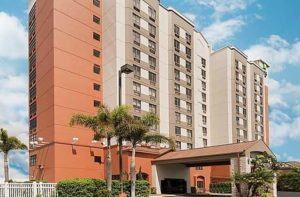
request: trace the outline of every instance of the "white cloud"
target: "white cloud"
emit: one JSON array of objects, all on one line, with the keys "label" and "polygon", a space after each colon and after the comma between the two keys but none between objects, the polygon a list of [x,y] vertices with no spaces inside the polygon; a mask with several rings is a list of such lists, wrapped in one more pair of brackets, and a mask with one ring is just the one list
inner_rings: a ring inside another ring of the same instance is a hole
[{"label": "white cloud", "polygon": [[22,24],[19,19],[4,12],[0,12],[0,43],[0,58],[16,59],[21,58],[26,58],[27,56],[27,33],[26,29]]},{"label": "white cloud", "polygon": [[184,13],[182,14],[194,23],[196,22],[197,17],[198,16],[192,13]]},{"label": "white cloud", "polygon": [[283,70],[289,65],[300,65],[300,42],[298,41],[293,42],[295,43],[290,43],[284,39],[277,35],[271,35],[260,43],[251,46],[244,52],[250,57],[248,58],[252,60],[257,59],[263,59],[269,63],[271,67],[269,72],[279,72]]},{"label": "white cloud", "polygon": [[241,10],[245,10],[248,6],[254,2],[253,0],[195,0],[195,2],[202,6],[205,6],[213,9],[214,11],[214,16],[218,18],[227,13],[230,13]]},{"label": "white cloud", "polygon": [[234,18],[232,19],[231,19],[223,21],[217,21],[202,30],[203,33],[209,42],[213,44],[221,43],[228,39],[232,37],[238,32],[242,29],[240,28],[246,24],[241,18]]},{"label": "white cloud", "polygon": [[289,155],[291,154],[285,153],[284,153],[282,157],[286,160],[284,161],[299,161],[300,163],[300,158],[294,158],[296,157]]}]

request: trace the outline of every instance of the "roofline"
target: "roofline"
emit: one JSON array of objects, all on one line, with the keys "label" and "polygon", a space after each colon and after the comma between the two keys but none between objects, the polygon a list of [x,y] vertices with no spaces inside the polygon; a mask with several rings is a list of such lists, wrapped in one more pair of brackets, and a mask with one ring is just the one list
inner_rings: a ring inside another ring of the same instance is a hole
[{"label": "roofline", "polygon": [[226,45],[228,46],[225,46],[212,52],[212,56],[214,53],[217,53],[227,48],[227,49],[234,50],[239,53],[244,57],[247,59],[248,59],[248,57],[243,51],[238,48],[234,46]]},{"label": "roofline", "polygon": [[[257,61],[257,60],[254,61],[248,61],[248,63],[253,65],[257,67],[259,69],[266,74],[267,74],[267,71],[265,70],[255,63],[255,61]],[[258,61],[262,61],[263,60],[258,60]],[[263,62],[264,62],[265,61],[263,61]]]},{"label": "roofline", "polygon": [[170,12],[170,11],[174,13],[178,16],[184,20],[188,23],[195,28],[195,26],[193,22],[189,19],[183,15],[174,8],[170,6],[169,8],[168,6],[168,8],[163,5],[160,3],[160,6],[165,9],[165,10]]}]

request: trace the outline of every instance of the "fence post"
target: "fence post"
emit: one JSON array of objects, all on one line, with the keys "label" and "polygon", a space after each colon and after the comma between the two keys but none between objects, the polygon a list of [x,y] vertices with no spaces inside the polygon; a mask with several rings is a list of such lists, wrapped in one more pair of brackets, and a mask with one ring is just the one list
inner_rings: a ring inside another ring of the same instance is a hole
[{"label": "fence post", "polygon": [[9,197],[9,184],[6,182],[5,181],[4,187],[4,191],[5,197]]},{"label": "fence post", "polygon": [[36,197],[37,195],[37,182],[33,182],[33,197]]}]

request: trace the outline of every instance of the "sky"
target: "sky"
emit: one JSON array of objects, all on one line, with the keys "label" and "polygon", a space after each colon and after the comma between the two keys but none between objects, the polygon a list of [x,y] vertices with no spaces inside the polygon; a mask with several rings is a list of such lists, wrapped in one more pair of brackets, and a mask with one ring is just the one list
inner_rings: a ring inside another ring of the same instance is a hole
[{"label": "sky", "polygon": [[[290,0],[160,0],[165,7],[173,7],[183,14],[193,22],[198,30],[202,32],[214,49],[220,48],[226,45],[233,45],[241,49],[248,55],[250,60],[263,59],[271,65],[269,71],[270,103],[270,141],[272,150],[280,161],[293,160],[300,160],[300,42],[300,1]],[[28,144],[28,110],[27,105],[28,101],[27,78],[27,0],[0,0],[0,118],[0,126],[8,130],[9,134],[20,138],[24,143]],[[24,151],[12,151],[9,156],[11,179],[22,180],[28,178],[28,153]],[[0,181],[3,177],[3,155],[0,155]]]}]

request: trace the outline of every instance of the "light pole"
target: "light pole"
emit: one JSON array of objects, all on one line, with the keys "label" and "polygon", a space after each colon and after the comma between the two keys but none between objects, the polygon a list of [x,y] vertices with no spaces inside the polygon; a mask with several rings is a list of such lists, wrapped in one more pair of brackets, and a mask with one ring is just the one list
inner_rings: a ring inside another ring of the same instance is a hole
[{"label": "light pole", "polygon": [[[127,75],[133,72],[134,70],[132,65],[126,64],[122,66],[119,71],[119,106],[123,105],[122,104],[122,75],[123,73]],[[118,141],[119,145],[119,165],[120,177],[121,193],[123,193],[123,182],[122,184],[123,176],[123,169],[122,148],[122,144],[123,140],[120,136]]]}]

